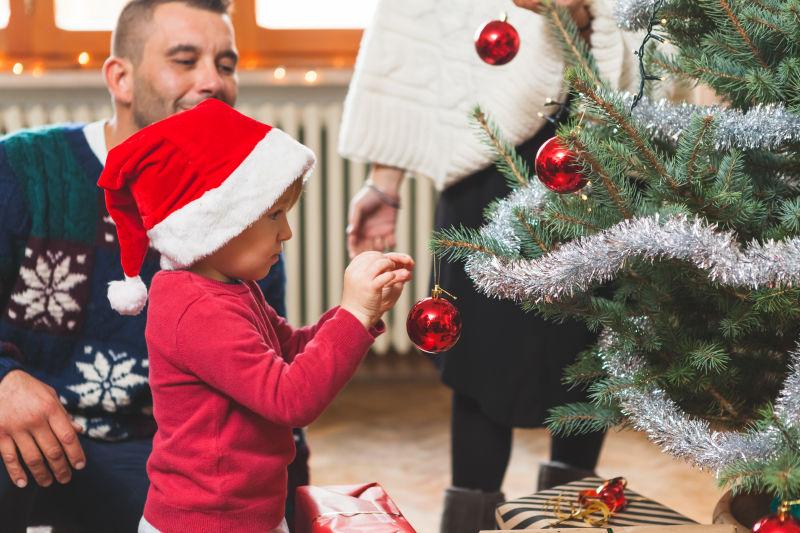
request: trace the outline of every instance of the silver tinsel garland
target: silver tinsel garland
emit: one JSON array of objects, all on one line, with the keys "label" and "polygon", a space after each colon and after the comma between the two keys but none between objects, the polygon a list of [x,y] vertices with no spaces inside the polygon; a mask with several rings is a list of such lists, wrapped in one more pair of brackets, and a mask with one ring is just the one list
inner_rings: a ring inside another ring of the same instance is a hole
[{"label": "silver tinsel garland", "polygon": [[585,237],[563,244],[556,250],[536,259],[510,259],[493,257],[477,252],[470,256],[465,268],[479,289],[488,295],[520,301],[554,301],[587,289],[593,284],[610,280],[622,268],[626,260],[641,257],[653,260],[670,258],[688,261],[708,271],[709,278],[725,285],[755,287],[793,284],[800,281],[800,237],[779,242],[752,243],[744,250],[739,247],[731,233],[718,231],[716,227],[701,219],[692,220],[677,216],[662,220],[657,216],[631,219],[591,236]]},{"label": "silver tinsel garland", "polygon": [[[517,191],[501,202],[491,223],[482,229],[501,241],[517,259],[502,259],[475,252],[468,260],[466,270],[481,290],[490,295],[517,300],[557,299],[588,288],[591,284],[611,279],[629,258],[640,257],[652,259],[672,258],[686,260],[707,271],[710,278],[724,285],[756,287],[800,283],[800,238],[781,242],[753,243],[743,250],[736,242],[732,233],[719,231],[704,220],[675,216],[662,221],[659,217],[643,217],[623,222],[600,233],[564,244],[557,250],[535,260],[518,259],[519,239],[510,229],[513,212],[523,206],[535,212],[541,208],[545,195],[543,187],[533,184]],[[610,376],[628,383],[630,387],[619,387],[616,395],[623,411],[635,428],[642,431],[666,452],[689,461],[699,467],[718,471],[737,461],[767,459],[777,454],[783,443],[781,431],[774,425],[750,432],[723,432],[712,430],[707,422],[690,417],[656,385],[645,385],[646,361],[640,356],[629,353],[617,344],[614,331],[606,330],[600,340],[600,354],[605,369]],[[790,372],[776,401],[774,412],[782,424],[789,428],[800,426],[800,350],[791,354]]]},{"label": "silver tinsel garland", "polygon": [[[643,30],[647,28],[653,14],[654,7],[658,0],[618,0],[615,10],[615,16],[619,27],[625,30],[630,31]],[[664,4],[668,3],[668,0],[664,0]]]},{"label": "silver tinsel garland", "polygon": [[[653,102],[644,96],[632,113],[634,120],[652,136],[674,143],[688,126],[694,115],[714,115],[714,145],[717,150],[728,150],[732,148],[747,149],[776,150],[791,142],[800,142],[800,116],[789,111],[781,105],[758,105],[745,112],[716,105],[710,106],[702,106],[685,103],[673,104],[664,99]],[[621,98],[625,106],[629,109],[634,97],[630,94],[622,94]],[[611,98],[611,93],[604,92],[603,98]]]},{"label": "silver tinsel garland", "polygon": [[[635,429],[645,432],[650,440],[657,444],[667,453],[689,461],[697,467],[718,471],[741,460],[763,460],[771,458],[778,454],[783,443],[781,429],[771,424],[757,431],[741,432],[723,432],[712,430],[707,422],[689,417],[660,387],[640,385],[649,381],[640,379],[646,368],[646,363],[640,356],[628,353],[617,344],[615,334],[607,331],[600,338],[600,354],[604,368],[610,375],[629,385],[615,393],[623,412],[631,421]],[[796,350],[790,354],[791,360],[790,372],[775,403],[774,414],[786,429],[797,427],[800,420],[800,353]]]}]

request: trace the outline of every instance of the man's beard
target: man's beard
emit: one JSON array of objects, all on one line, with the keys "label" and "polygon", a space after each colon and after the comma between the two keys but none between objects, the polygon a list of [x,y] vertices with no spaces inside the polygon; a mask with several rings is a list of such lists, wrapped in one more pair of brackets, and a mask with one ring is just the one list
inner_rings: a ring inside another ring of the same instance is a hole
[{"label": "man's beard", "polygon": [[144,77],[137,77],[135,83],[132,104],[132,113],[134,122],[137,128],[141,129],[166,118],[180,111],[187,110],[192,108],[207,98],[216,98],[229,104],[234,104],[218,96],[210,96],[199,98],[182,98],[172,102],[162,98],[149,82]]}]

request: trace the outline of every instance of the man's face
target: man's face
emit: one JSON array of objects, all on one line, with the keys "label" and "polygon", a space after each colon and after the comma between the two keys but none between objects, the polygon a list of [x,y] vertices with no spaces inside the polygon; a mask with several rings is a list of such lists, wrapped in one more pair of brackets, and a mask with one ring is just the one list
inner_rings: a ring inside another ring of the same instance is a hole
[{"label": "man's face", "polygon": [[180,111],[192,108],[206,98],[217,98],[231,105],[235,104],[238,91],[238,78],[236,72],[238,57],[235,45],[233,28],[229,16],[191,7],[179,2],[172,2],[155,7],[151,23],[146,29],[141,60],[134,70],[132,109],[134,120],[138,128],[142,128]]}]

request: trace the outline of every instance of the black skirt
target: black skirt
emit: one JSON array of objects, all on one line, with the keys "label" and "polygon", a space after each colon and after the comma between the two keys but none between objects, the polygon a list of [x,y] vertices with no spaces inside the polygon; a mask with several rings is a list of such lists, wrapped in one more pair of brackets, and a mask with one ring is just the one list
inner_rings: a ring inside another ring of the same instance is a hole
[{"label": "black skirt", "polygon": [[[463,328],[460,340],[452,349],[434,358],[444,383],[457,392],[475,399],[481,406],[484,413],[497,423],[514,427],[538,427],[542,425],[551,407],[585,399],[585,392],[578,390],[570,390],[562,384],[563,369],[575,360],[576,355],[590,345],[596,338],[582,323],[575,321],[559,324],[546,321],[533,312],[525,312],[514,302],[490,298],[477,292],[472,282],[465,273],[462,262],[447,263],[443,261],[440,274],[441,286],[459,298],[455,303],[462,316]],[[503,176],[493,165],[466,178],[443,191],[437,204],[435,222],[436,229],[461,225],[478,229],[484,224],[483,211],[494,199],[507,196],[510,191]],[[531,166],[539,146],[554,135],[554,128],[548,124],[517,150]]]}]

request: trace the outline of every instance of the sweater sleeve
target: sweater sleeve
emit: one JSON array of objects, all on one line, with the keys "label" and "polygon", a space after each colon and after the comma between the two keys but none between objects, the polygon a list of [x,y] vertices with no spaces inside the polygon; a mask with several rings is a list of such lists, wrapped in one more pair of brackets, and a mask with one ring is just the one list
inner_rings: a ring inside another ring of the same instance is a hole
[{"label": "sweater sleeve", "polygon": [[[249,316],[247,310],[225,300],[201,298],[190,305],[178,322],[175,338],[176,347],[174,364],[190,372],[206,383],[273,423],[291,427],[303,427],[317,418],[352,376],[374,340],[374,336],[364,328],[352,314],[338,308],[315,328],[315,334],[294,357],[290,364],[280,357],[274,347],[269,346]],[[216,324],[214,331],[225,331],[224,335],[208,333],[208,324]]]},{"label": "sweater sleeve", "polygon": [[[324,323],[334,317],[339,308],[335,307],[325,312],[316,324],[311,325],[300,328],[292,328],[285,319],[277,315],[278,314],[273,310],[268,311],[275,314],[270,317],[281,345],[281,350],[285,359],[290,362],[294,360],[295,356],[303,351],[308,343],[317,333]],[[369,330],[372,335],[377,337],[378,331]]]},{"label": "sweater sleeve", "polygon": [[[18,276],[22,258],[21,254],[30,231],[30,218],[23,193],[20,189],[18,181],[7,159],[4,145],[0,143],[0,314],[4,317],[14,284]],[[20,355],[18,347],[12,343],[10,339],[0,337],[0,381],[9,371],[24,368],[19,361]]]}]

